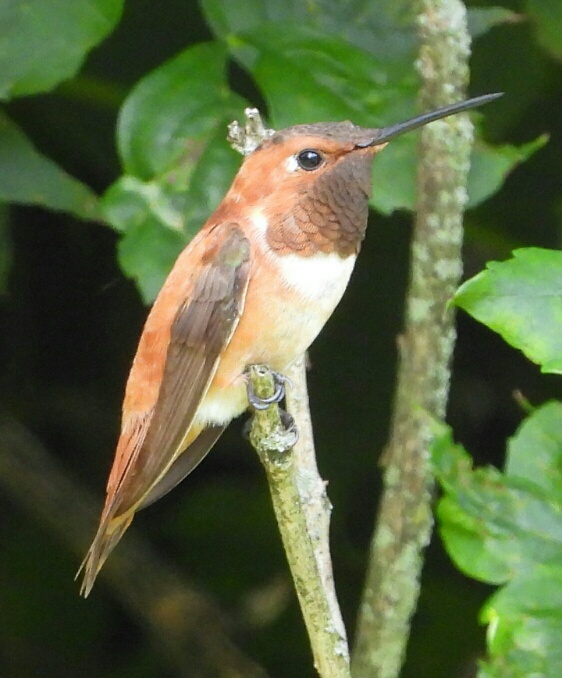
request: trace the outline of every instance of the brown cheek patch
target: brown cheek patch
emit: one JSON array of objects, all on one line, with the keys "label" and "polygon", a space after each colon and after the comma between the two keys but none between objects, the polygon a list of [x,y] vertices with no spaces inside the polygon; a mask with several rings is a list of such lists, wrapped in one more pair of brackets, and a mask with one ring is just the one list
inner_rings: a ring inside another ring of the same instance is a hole
[{"label": "brown cheek patch", "polygon": [[350,154],[333,168],[323,174],[308,185],[289,214],[277,214],[271,221],[267,234],[267,239],[271,248],[282,255],[295,250],[305,256],[310,256],[318,252],[330,253],[335,252],[343,257],[357,253],[366,229],[368,213],[368,193],[370,189],[371,157],[355,156]]}]

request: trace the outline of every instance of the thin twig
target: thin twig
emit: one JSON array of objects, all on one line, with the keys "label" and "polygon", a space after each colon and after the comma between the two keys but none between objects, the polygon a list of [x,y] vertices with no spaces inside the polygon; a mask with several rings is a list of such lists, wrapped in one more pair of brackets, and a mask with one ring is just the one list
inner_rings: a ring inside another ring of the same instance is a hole
[{"label": "thin twig", "polygon": [[[276,517],[312,648],[315,666],[322,678],[350,678],[347,638],[335,592],[329,546],[329,525],[331,506],[326,491],[326,486],[317,470],[308,402],[304,361],[304,356],[293,364],[286,375],[290,381],[287,391],[287,404],[299,432],[299,441],[289,450],[284,441],[283,430],[277,405],[271,406],[265,411],[255,413],[250,438],[259,455],[266,472]],[[250,376],[256,395],[267,398],[274,390],[272,375],[263,365],[250,369]]]},{"label": "thin twig", "polygon": [[[266,672],[238,649],[228,637],[220,611],[201,594],[187,584],[184,578],[167,562],[161,559],[132,528],[99,575],[111,588],[115,596],[143,627],[176,675],[191,678],[267,678]],[[78,557],[82,556],[97,519],[99,503],[69,478],[35,436],[18,422],[6,416],[0,419],[0,487],[19,505],[45,526]]]},{"label": "thin twig", "polygon": [[[455,338],[453,311],[448,304],[461,276],[462,213],[466,203],[466,185],[473,130],[467,115],[450,117],[423,129],[418,178],[418,204],[411,254],[411,276],[407,302],[404,334],[399,341],[400,362],[391,435],[384,457],[384,490],[379,510],[378,523],[372,543],[366,583],[359,614],[357,636],[353,659],[353,674],[358,678],[394,678],[400,674],[412,617],[418,599],[424,549],[430,538],[433,523],[431,508],[433,482],[428,459],[429,433],[422,412],[428,412],[440,418],[445,414],[450,378],[450,364]],[[463,98],[468,78],[469,36],[467,31],[465,6],[458,0],[421,0],[419,27],[422,43],[417,67],[423,79],[420,101],[423,109],[440,106]]]}]

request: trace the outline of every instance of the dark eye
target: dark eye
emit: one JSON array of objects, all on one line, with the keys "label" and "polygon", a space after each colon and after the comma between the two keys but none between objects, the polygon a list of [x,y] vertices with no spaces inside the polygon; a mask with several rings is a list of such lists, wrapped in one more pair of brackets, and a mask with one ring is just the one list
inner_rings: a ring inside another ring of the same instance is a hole
[{"label": "dark eye", "polygon": [[307,171],[311,171],[316,169],[324,163],[324,157],[318,151],[311,149],[307,149],[298,153],[296,157],[298,165],[303,169]]}]

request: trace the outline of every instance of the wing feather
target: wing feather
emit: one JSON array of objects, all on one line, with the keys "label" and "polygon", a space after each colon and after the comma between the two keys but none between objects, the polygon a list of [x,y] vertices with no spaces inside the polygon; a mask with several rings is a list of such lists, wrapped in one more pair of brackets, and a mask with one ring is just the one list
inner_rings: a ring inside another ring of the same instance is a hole
[{"label": "wing feather", "polygon": [[217,368],[220,356],[230,341],[242,312],[249,279],[250,257],[250,244],[240,228],[230,224],[227,230],[228,234],[220,243],[204,267],[194,286],[193,293],[178,309],[172,324],[161,386],[143,443],[139,449],[134,463],[124,474],[116,492],[120,512],[126,511],[143,499],[163,476],[181,451],[181,445],[192,423],[200,403],[209,387]]},{"label": "wing feather", "polygon": [[[207,231],[193,246],[203,249],[195,252],[198,266],[202,263],[200,275],[192,284],[185,284],[186,296],[171,319],[171,327],[153,326],[147,321],[128,383],[124,407],[123,427],[107,488],[107,495],[98,530],[79,571],[85,569],[81,592],[87,596],[100,568],[131,522],[136,510],[156,500],[179,482],[198,464],[222,432],[223,426],[218,426],[202,431],[194,430],[188,448],[183,450],[198,408],[210,385],[219,363],[221,354],[229,344],[243,311],[250,275],[250,244],[239,225],[227,224]],[[176,284],[181,284],[183,271],[177,263],[155,305],[164,311]],[[189,248],[178,260],[189,262],[191,254]],[[159,375],[161,376],[159,387],[155,390]]]},{"label": "wing feather", "polygon": [[212,426],[203,430],[189,447],[189,453],[184,453],[179,455],[165,474],[152,488],[149,493],[145,496],[139,508],[144,508],[155,502],[170,491],[184,479],[202,460],[210,450],[223,432],[226,426]]}]

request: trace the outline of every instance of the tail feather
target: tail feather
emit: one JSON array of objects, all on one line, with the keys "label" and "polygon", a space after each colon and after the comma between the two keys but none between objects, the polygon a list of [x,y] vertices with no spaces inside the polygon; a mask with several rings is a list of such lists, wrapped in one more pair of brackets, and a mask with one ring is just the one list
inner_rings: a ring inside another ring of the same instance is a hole
[{"label": "tail feather", "polygon": [[83,571],[83,579],[80,589],[80,593],[85,599],[89,595],[92,589],[96,578],[107,558],[119,541],[132,522],[134,515],[134,511],[129,511],[124,514],[110,519],[102,520],[95,537],[76,575],[77,579]]},{"label": "tail feather", "polygon": [[117,479],[110,477],[105,504],[97,533],[77,573],[76,578],[83,572],[83,579],[80,590],[81,595],[87,597],[91,591],[98,573],[108,557],[132,522],[135,512],[157,500],[183,480],[207,454],[223,431],[225,426],[211,426],[202,431],[200,427],[190,429],[182,442],[182,453],[172,459],[159,476],[146,483],[147,487],[145,492],[131,498],[127,480],[135,475],[129,475],[130,457]]}]

